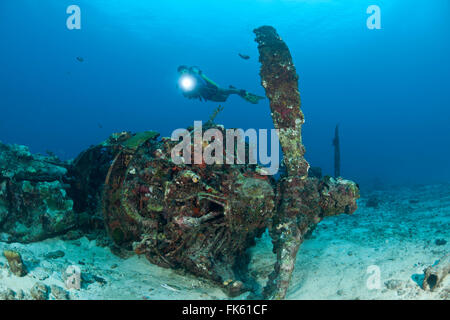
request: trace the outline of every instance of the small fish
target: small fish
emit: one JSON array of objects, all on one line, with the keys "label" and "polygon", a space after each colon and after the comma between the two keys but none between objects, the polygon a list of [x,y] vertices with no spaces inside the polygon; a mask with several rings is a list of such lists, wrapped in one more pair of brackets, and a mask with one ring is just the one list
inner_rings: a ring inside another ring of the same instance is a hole
[{"label": "small fish", "polygon": [[238,54],[242,59],[246,60],[250,59],[250,56],[244,54],[238,53]]},{"label": "small fish", "polygon": [[76,57],[76,60],[80,62],[84,62],[84,58],[80,57]]}]

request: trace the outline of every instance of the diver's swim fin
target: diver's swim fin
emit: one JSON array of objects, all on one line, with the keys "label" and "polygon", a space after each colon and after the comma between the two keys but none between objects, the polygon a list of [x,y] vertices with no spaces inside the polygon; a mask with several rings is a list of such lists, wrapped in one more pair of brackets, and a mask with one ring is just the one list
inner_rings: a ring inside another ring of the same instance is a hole
[{"label": "diver's swim fin", "polygon": [[259,101],[260,100],[266,98],[261,96],[260,96],[247,92],[249,91],[242,90],[239,94],[242,98],[249,102],[253,104],[257,104]]}]

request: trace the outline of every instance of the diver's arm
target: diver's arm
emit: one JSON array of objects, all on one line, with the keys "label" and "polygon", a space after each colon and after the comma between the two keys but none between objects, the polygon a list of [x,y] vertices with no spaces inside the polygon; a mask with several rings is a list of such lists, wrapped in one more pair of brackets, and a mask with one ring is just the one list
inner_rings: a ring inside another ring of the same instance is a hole
[{"label": "diver's arm", "polygon": [[199,75],[208,85],[218,88],[220,88],[220,86],[205,75],[199,68],[195,67],[191,67],[190,70],[190,71],[195,73]]},{"label": "diver's arm", "polygon": [[199,74],[208,84],[217,88],[220,88],[220,86],[216,83],[210,79],[205,75],[202,72]]}]

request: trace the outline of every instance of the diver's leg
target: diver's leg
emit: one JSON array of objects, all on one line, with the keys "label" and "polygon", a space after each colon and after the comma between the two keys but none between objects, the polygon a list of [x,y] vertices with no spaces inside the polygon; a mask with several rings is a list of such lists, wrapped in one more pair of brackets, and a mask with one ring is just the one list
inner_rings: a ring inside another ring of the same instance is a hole
[{"label": "diver's leg", "polygon": [[238,95],[248,102],[254,104],[256,104],[260,101],[258,100],[264,99],[264,97],[253,94],[245,90],[235,90]]},{"label": "diver's leg", "polygon": [[211,96],[209,100],[216,102],[223,102],[227,101],[228,97],[232,94],[237,94],[237,92],[235,92],[239,90],[229,89],[225,89],[219,88],[215,94],[213,95],[215,96]]},{"label": "diver's leg", "polygon": [[213,99],[210,100],[215,101],[220,101],[218,102],[226,101],[231,94],[235,94],[238,95],[245,100],[253,104],[258,104],[259,100],[264,99],[264,97],[258,96],[247,91],[246,90],[233,88],[225,89],[219,88],[218,92],[217,93]]}]

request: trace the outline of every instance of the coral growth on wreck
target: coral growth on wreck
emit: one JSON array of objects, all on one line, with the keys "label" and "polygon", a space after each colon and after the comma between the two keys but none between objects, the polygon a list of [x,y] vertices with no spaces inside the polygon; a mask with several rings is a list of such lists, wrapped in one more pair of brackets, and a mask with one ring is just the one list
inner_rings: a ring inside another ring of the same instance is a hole
[{"label": "coral growth on wreck", "polygon": [[270,231],[277,259],[274,270],[269,277],[269,281],[264,291],[265,298],[283,299],[286,295],[290,282],[298,250],[306,235],[312,228],[324,218],[342,213],[351,214],[357,209],[356,201],[359,197],[359,188],[355,183],[341,178],[335,179],[327,177],[320,179],[307,175],[311,165],[304,159],[305,149],[302,142],[301,128],[304,122],[304,116],[300,108],[300,97],[298,87],[298,78],[289,49],[273,27],[269,26],[264,26],[254,30],[260,56],[261,69],[260,73],[262,84],[270,101],[271,114],[275,128],[279,130],[279,137],[284,156],[284,163],[287,174],[278,182],[277,203],[279,203]]},{"label": "coral growth on wreck", "polygon": [[243,280],[234,270],[246,260],[246,250],[253,242],[255,237],[263,232],[272,216],[274,207],[274,192],[268,177],[259,175],[254,165],[194,165],[174,164],[171,159],[171,151],[176,143],[168,139],[157,140],[151,137],[135,149],[125,147],[115,158],[107,177],[104,198],[104,217],[109,233],[116,244],[129,249],[133,248],[138,254],[144,254],[151,262],[164,267],[180,268],[197,275],[213,280],[225,288],[230,295],[236,295],[246,289]]},{"label": "coral growth on wreck", "polygon": [[63,177],[67,173],[66,164],[53,157],[46,157],[39,155],[32,155],[26,146],[0,144],[0,227],[1,239],[8,242],[13,241],[27,242],[36,241],[60,234],[74,227],[77,219],[73,207],[73,201],[67,194],[68,186],[64,184]]},{"label": "coral growth on wreck", "polygon": [[[76,229],[82,232],[106,229],[115,246],[146,256],[149,261],[163,267],[180,269],[211,280],[223,287],[231,297],[249,289],[246,272],[248,260],[247,250],[264,231],[269,229],[277,260],[264,292],[266,298],[284,298],[289,285],[297,252],[307,233],[324,218],[341,213],[351,214],[355,211],[359,190],[355,183],[341,178],[322,177],[321,170],[312,170],[304,157],[305,149],[302,142],[301,128],[305,118],[300,108],[297,74],[288,48],[272,27],[265,26],[255,30],[260,55],[262,84],[270,101],[271,113],[275,127],[279,132],[286,171],[278,182],[262,174],[258,165],[240,164],[174,164],[170,154],[177,143],[167,138],[158,139],[159,134],[152,131],[137,133],[124,132],[111,135],[106,141],[83,152],[72,162],[61,162],[57,158],[32,155],[26,147],[0,144],[0,230],[2,240],[24,242],[37,241]],[[213,123],[215,117],[222,108],[218,108],[206,126],[223,132],[224,128]],[[36,296],[48,295],[46,288],[35,287]],[[197,146],[192,143],[189,147],[205,149],[205,145]]]}]

